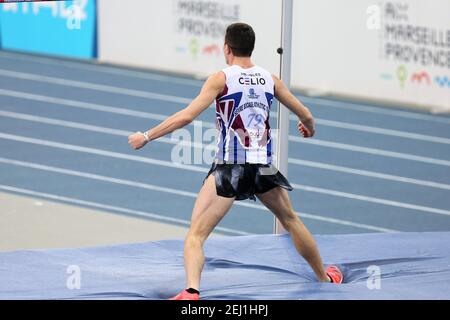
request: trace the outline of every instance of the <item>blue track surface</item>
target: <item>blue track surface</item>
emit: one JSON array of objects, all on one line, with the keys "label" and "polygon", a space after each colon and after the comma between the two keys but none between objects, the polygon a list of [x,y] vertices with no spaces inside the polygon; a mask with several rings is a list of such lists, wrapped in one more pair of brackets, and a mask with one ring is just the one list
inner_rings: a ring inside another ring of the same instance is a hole
[{"label": "blue track surface", "polygon": [[[410,233],[335,235],[318,236],[317,240],[326,263],[338,263],[344,271],[345,284],[317,283],[311,270],[295,250],[288,236],[260,235],[241,237],[218,237],[207,240],[205,248],[206,263],[202,277],[202,299],[410,299],[450,299],[450,258],[448,247],[450,240],[450,231],[429,233]],[[20,251],[0,254],[0,299],[167,299],[181,290],[184,280],[182,240],[166,241],[80,249]]]},{"label": "blue track surface", "polygon": [[[196,194],[209,167],[209,162],[174,168],[170,153],[174,146],[169,137],[161,142],[155,142],[138,152],[131,150],[127,143],[127,133],[155,126],[161,118],[179,110],[199,92],[201,81],[154,73],[4,52],[0,52],[0,190],[103,209],[121,214],[142,216],[149,213],[148,218],[187,226]],[[301,139],[295,130],[295,122],[291,121],[289,151],[289,179],[296,189],[290,193],[294,206],[313,233],[322,234],[403,231],[450,231],[450,117],[325,99],[304,97],[303,101],[310,108],[317,119],[317,136],[310,140]],[[220,225],[222,232],[229,234],[271,233],[274,219],[259,203],[244,201],[235,206]],[[209,109],[200,116],[208,128],[213,125],[214,111]]]}]

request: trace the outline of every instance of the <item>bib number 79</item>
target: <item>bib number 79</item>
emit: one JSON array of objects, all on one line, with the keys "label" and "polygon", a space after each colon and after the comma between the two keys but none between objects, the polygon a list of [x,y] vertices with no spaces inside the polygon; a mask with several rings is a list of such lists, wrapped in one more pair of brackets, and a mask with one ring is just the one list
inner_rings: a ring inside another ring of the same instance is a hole
[{"label": "bib number 79", "polygon": [[264,118],[263,115],[256,113],[250,113],[248,117],[249,121],[248,122],[247,127],[250,127],[253,122],[255,127],[258,126],[264,122]]}]

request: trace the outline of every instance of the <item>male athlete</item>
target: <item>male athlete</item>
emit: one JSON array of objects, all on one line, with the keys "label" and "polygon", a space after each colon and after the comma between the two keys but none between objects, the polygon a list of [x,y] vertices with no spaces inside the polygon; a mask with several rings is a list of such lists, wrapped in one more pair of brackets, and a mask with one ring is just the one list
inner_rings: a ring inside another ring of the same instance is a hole
[{"label": "male athlete", "polygon": [[207,79],[197,97],[187,107],[171,116],[157,126],[143,133],[138,132],[129,136],[128,142],[135,149],[140,149],[149,142],[189,124],[215,101],[216,105],[216,120],[218,131],[218,139],[215,160],[206,178],[193,208],[191,224],[184,243],[184,256],[187,281],[186,289],[171,299],[176,300],[199,300],[200,278],[204,263],[203,245],[208,236],[228,211],[235,200],[252,199],[258,198],[274,214],[289,233],[297,250],[309,264],[320,282],[343,283],[343,274],[335,265],[325,269],[314,239],[293,209],[287,191],[293,190],[286,178],[272,166],[272,142],[270,138],[269,111],[274,96],[299,118],[298,129],[305,138],[312,137],[315,133],[313,115],[288,89],[281,80],[264,69],[253,64],[251,58],[255,42],[255,35],[251,26],[243,23],[236,23],[229,26],[226,31],[224,47],[224,55],[228,67],[214,74]]}]

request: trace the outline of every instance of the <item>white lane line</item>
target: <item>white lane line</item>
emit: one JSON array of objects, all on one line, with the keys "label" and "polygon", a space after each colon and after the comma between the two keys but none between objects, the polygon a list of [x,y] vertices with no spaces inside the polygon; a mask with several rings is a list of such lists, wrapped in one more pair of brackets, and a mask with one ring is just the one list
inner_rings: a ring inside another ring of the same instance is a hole
[{"label": "white lane line", "polygon": [[376,127],[348,123],[329,120],[321,119],[316,119],[316,123],[322,125],[332,127],[358,131],[378,134],[397,137],[408,139],[417,140],[436,143],[446,144],[450,144],[450,139],[442,137],[432,136],[414,133],[402,131],[387,129]]},{"label": "white lane line", "polygon": [[[45,140],[31,138],[4,133],[0,133],[0,139],[5,139],[39,145],[41,145],[80,152],[129,160],[149,163],[162,166],[175,168],[183,170],[207,173],[209,169],[193,165],[178,164],[173,162],[135,156],[114,152],[104,150],[85,147],[61,143]],[[349,198],[357,200],[383,204],[389,206],[400,207],[408,209],[412,209],[430,213],[448,215],[450,211],[428,207],[415,205],[383,199],[336,191],[292,183],[293,186],[297,186],[297,188],[311,192],[322,193],[340,197]]]},{"label": "white lane line", "polygon": [[84,81],[84,82],[60,78],[27,73],[13,71],[2,69],[0,69],[0,75],[26,80],[42,82],[46,82],[46,83],[92,90],[116,94],[120,94],[143,98],[150,99],[154,99],[183,104],[188,104],[193,100],[191,99],[185,98],[151,92],[120,87],[93,83]]},{"label": "white lane line", "polygon": [[[108,205],[95,202],[88,201],[52,194],[34,191],[32,190],[14,187],[6,185],[0,185],[0,190],[12,192],[30,196],[65,202],[67,203],[85,206],[108,211],[118,212],[133,216],[144,218],[148,218],[172,224],[179,224],[189,228],[190,225],[190,221],[169,217],[154,213],[135,210],[122,207]],[[221,232],[230,233],[238,235],[250,235],[253,234],[237,230],[221,227],[216,227],[215,230]]]},{"label": "white lane line", "polygon": [[393,175],[370,171],[350,168],[349,167],[339,166],[324,163],[293,158],[289,158],[288,162],[293,164],[327,170],[345,173],[363,176],[386,180],[417,185],[427,187],[435,188],[439,189],[450,190],[450,185],[431,181],[416,179]]},{"label": "white lane line", "polygon": [[436,165],[446,166],[450,166],[450,161],[439,159],[408,154],[396,152],[373,148],[363,147],[352,145],[322,140],[316,139],[306,139],[299,137],[294,136],[290,136],[289,140],[295,142],[314,145],[318,146],[344,150],[349,151],[364,153],[379,156],[402,159],[420,162]]},{"label": "white lane line", "polygon": [[0,162],[3,163],[18,166],[36,169],[51,172],[80,177],[95,180],[116,184],[124,185],[158,192],[169,193],[179,196],[184,196],[193,198],[197,198],[197,193],[190,192],[177,189],[168,188],[155,185],[122,179],[116,178],[74,170],[66,169],[34,163],[0,157]]},{"label": "white lane line", "polygon": [[369,113],[379,114],[400,117],[408,119],[412,119],[416,120],[437,122],[439,123],[450,124],[450,118],[441,116],[434,116],[430,115],[399,110],[389,109],[385,107],[378,107],[367,105],[348,102],[331,100],[320,98],[314,98],[297,95],[297,96],[302,102],[307,103],[323,106],[337,108]]},{"label": "white lane line", "polygon": [[415,205],[407,203],[389,200],[379,198],[371,197],[364,196],[351,193],[342,192],[334,190],[322,188],[308,186],[292,183],[291,185],[295,188],[301,190],[329,195],[363,201],[391,206],[425,212],[448,216],[450,216],[450,210],[439,209],[423,206]]},{"label": "white lane line", "polygon": [[[57,66],[64,66],[77,69],[91,71],[95,71],[113,74],[129,76],[144,79],[154,80],[193,86],[200,88],[204,82],[202,81],[182,78],[169,75],[161,75],[149,72],[136,71],[118,67],[106,66],[101,64],[80,62],[80,63],[54,58],[48,58],[16,53],[9,53],[4,51],[0,51],[0,56],[2,57],[16,60],[29,61]],[[352,110],[363,112],[380,114],[412,119],[438,122],[450,124],[450,118],[447,118],[399,110],[388,109],[384,107],[377,107],[368,105],[324,99],[325,98],[314,98],[302,96],[297,96],[306,103],[312,103],[319,105]]]},{"label": "white lane line", "polygon": [[[296,165],[305,166],[322,169],[345,173],[369,177],[393,181],[447,190],[450,190],[450,185],[446,184],[423,180],[415,179],[392,175],[363,170],[354,169],[346,167],[327,164],[325,163],[303,160],[295,158],[289,158],[288,162]],[[131,132],[123,130],[91,125],[75,122],[43,117],[20,113],[5,111],[0,111],[0,116],[29,121],[77,129],[108,134],[119,136],[127,137]],[[184,146],[197,148],[212,151],[216,149],[215,145],[209,145],[196,142],[184,141],[186,140],[181,141],[164,137],[162,137],[153,142],[170,144],[174,145],[178,144]]]},{"label": "white lane line", "polygon": [[52,58],[24,55],[17,53],[12,54],[4,51],[0,51],[0,58],[5,58],[15,60],[33,62],[59,67],[65,67],[73,69],[83,70],[93,72],[98,72],[123,76],[147,80],[153,80],[163,82],[173,83],[197,87],[201,87],[204,81],[171,75],[166,75],[130,69],[127,69],[113,66],[109,64],[96,61],[91,61],[87,62],[83,61],[72,61]]},{"label": "white lane line", "polygon": [[[379,232],[399,232],[399,230],[395,230],[390,228],[386,228],[360,223],[350,221],[341,219],[332,218],[315,214],[308,213],[302,212],[296,212],[296,214],[303,218],[324,222],[331,223],[364,229]],[[236,201],[235,204],[246,207],[264,210],[268,212],[268,209],[261,205],[253,204],[248,202],[244,202]]]},{"label": "white lane line", "polygon": [[[88,131],[102,133],[124,137],[128,137],[133,132],[124,130],[116,129],[105,127],[86,124],[82,123],[63,120],[20,113],[5,111],[0,110],[0,117],[6,117],[16,119],[29,121],[46,124]],[[202,143],[197,142],[193,142],[184,140],[182,141],[170,138],[161,137],[151,143],[163,143],[175,145],[177,144],[184,146],[202,149],[206,149],[212,151],[216,151],[216,144],[211,144],[207,145]]]},{"label": "white lane line", "polygon": [[191,165],[186,165],[173,162],[165,161],[144,157],[115,152],[104,150],[61,143],[45,140],[37,139],[21,136],[13,135],[5,133],[0,133],[0,139],[5,139],[50,147],[78,152],[98,155],[102,156],[128,160],[150,164],[179,169],[196,172],[208,173],[209,169]]},{"label": "white lane line", "polygon": [[125,108],[107,106],[99,104],[67,99],[34,94],[18,91],[8,90],[4,89],[0,89],[0,95],[9,96],[17,98],[25,99],[60,105],[88,110],[104,112],[123,115],[162,121],[169,117],[164,115],[146,112],[132,110]]},{"label": "white lane line", "polygon": [[[97,104],[65,99],[44,96],[16,91],[0,89],[0,95],[6,95],[26,99],[79,108],[129,116],[157,120],[163,120],[168,117],[160,114],[129,110],[124,108],[114,107]],[[400,159],[427,163],[431,164],[449,166],[450,162],[445,160],[419,156],[403,153],[387,151],[382,149],[378,149],[363,147],[340,143],[331,142],[317,139],[304,139],[297,136],[290,135],[289,140],[294,142],[314,144],[319,146],[332,148],[355,152]],[[214,123],[202,122],[202,125],[208,128],[215,128]],[[199,124],[201,121],[195,121],[191,124]]]},{"label": "white lane line", "polygon": [[129,136],[132,132],[128,131],[97,126],[75,122],[56,119],[52,118],[37,116],[26,114],[0,110],[0,116],[5,117],[22,120],[30,121],[40,123],[65,127],[70,128],[79,129],[89,131],[121,136]]},{"label": "white lane line", "polygon": [[[192,99],[170,95],[161,94],[153,92],[144,91],[87,82],[82,82],[60,78],[44,76],[40,76],[35,74],[12,71],[8,70],[0,69],[0,75],[29,80],[45,82],[53,84],[61,85],[112,93],[118,93],[142,98],[155,99],[168,102],[172,102],[184,104],[189,104],[192,100]],[[384,135],[429,142],[436,143],[450,144],[450,139],[445,138],[413,133],[361,125],[354,124],[322,119],[319,118],[315,120],[319,124],[332,127]],[[289,118],[294,121],[298,121],[294,115]],[[276,114],[272,112],[271,117],[276,118]]]},{"label": "white lane line", "polygon": [[[34,163],[15,160],[0,157],[0,162],[2,163],[35,169],[44,171],[51,172],[101,181],[117,184],[140,188],[148,190],[173,194],[179,196],[184,196],[192,198],[197,198],[198,194],[177,189],[167,188],[149,184],[110,177],[72,170],[43,165]],[[305,218],[337,224],[355,227],[380,232],[394,232],[395,230],[357,223],[340,219],[336,219],[318,215],[303,213],[296,213]],[[269,211],[265,206],[260,205],[236,201],[236,205],[265,211]]]}]

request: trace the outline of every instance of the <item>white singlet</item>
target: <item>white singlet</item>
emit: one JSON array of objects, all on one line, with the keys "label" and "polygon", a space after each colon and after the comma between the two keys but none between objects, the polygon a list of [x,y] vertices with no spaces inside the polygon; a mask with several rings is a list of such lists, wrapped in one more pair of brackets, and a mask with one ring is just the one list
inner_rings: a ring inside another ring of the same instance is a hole
[{"label": "white singlet", "polygon": [[272,142],[270,134],[269,115],[274,95],[274,82],[270,73],[261,67],[255,66],[245,69],[235,64],[222,70],[226,77],[226,84],[224,90],[216,99],[216,123],[218,131],[216,158],[217,162],[236,163],[247,163],[272,164]]}]

